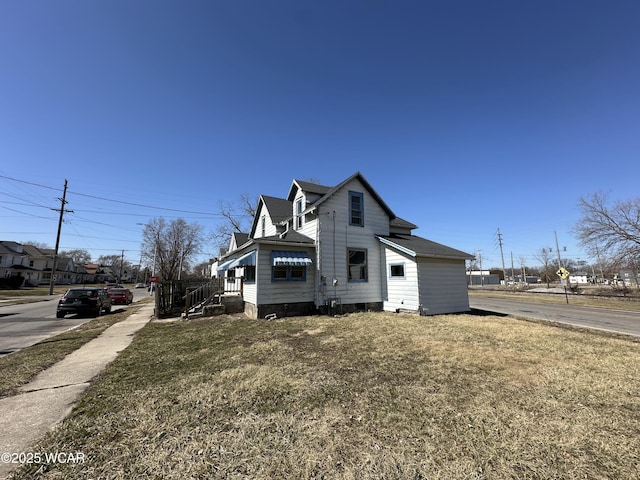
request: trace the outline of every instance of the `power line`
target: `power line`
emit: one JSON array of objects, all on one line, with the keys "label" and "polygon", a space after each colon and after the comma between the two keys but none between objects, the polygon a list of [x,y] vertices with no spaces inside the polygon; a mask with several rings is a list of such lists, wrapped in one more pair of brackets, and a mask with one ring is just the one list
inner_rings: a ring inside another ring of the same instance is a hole
[{"label": "power line", "polygon": [[[223,217],[224,215],[216,213],[185,210],[164,207],[160,207],[153,205],[148,205],[140,203],[130,202],[114,199],[68,190],[69,195],[70,194],[119,204],[139,207],[165,211],[169,211],[179,213],[187,213],[197,215],[202,215],[208,217]],[[0,174],[0,178],[5,178],[5,179],[21,183],[49,189],[59,191],[59,189],[11,177]],[[239,214],[236,216],[243,216],[247,217],[250,215],[243,214]],[[121,213],[121,215],[134,215],[136,214],[131,214]],[[25,199],[14,197],[24,201],[28,201]]]},{"label": "power line", "polygon": [[184,210],[174,209],[163,207],[152,206],[138,203],[128,202],[102,197],[70,191],[70,193],[80,196],[121,204],[159,210],[177,212],[186,213],[209,216],[213,216],[215,215],[220,216],[220,214],[212,214],[208,212],[201,212]]},{"label": "power line", "polygon": [[0,208],[14,212],[22,215],[29,216],[35,218],[37,218],[49,220],[53,220],[53,218],[37,215],[29,213],[3,206],[0,206]]},{"label": "power line", "polygon": [[17,179],[15,178],[2,175],[0,175],[0,178],[3,178],[21,183],[40,187],[57,191],[60,191],[60,189],[31,182],[24,180]]}]

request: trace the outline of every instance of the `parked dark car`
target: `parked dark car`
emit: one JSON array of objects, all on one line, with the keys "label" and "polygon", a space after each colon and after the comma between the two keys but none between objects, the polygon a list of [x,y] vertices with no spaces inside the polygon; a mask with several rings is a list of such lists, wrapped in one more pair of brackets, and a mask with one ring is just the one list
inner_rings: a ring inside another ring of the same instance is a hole
[{"label": "parked dark car", "polygon": [[133,302],[133,293],[129,289],[121,288],[111,288],[106,290],[107,294],[111,299],[113,304],[125,304],[127,305]]},{"label": "parked dark car", "polygon": [[103,288],[71,288],[61,297],[58,303],[56,317],[61,319],[67,314],[74,314],[98,316],[104,311],[110,313],[112,306],[112,301]]}]

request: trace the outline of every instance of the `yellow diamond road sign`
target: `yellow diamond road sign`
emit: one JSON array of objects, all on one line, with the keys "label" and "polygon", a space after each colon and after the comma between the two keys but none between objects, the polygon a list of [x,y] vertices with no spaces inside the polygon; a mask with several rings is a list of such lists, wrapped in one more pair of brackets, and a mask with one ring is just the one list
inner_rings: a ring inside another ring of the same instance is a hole
[{"label": "yellow diamond road sign", "polygon": [[562,267],[558,269],[557,274],[559,276],[563,279],[566,279],[570,274],[568,270],[566,268]]}]

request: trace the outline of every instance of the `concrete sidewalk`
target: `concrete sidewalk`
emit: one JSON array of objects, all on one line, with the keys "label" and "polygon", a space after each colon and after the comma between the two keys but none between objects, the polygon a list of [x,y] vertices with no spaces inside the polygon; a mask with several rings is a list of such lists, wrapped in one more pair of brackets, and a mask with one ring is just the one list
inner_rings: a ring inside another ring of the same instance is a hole
[{"label": "concrete sidewalk", "polygon": [[138,312],[106,329],[102,334],[48,369],[42,372],[30,383],[21,387],[21,393],[11,397],[0,399],[0,455],[4,455],[0,462],[0,479],[6,478],[19,464],[7,462],[6,454],[36,453],[32,448],[47,432],[68,415],[93,378],[98,374],[130,344],[135,333],[152,319],[154,307],[152,302],[141,308]]}]

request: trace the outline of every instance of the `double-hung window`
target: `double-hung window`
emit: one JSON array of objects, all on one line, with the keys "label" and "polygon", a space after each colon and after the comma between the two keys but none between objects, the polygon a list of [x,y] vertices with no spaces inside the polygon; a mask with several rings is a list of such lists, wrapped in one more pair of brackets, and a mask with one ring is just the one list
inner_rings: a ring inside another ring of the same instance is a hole
[{"label": "double-hung window", "polygon": [[364,202],[363,193],[359,192],[349,191],[349,224],[356,226],[364,226]]},{"label": "double-hung window", "polygon": [[353,282],[360,282],[368,280],[367,255],[367,249],[348,249],[348,281]]}]

